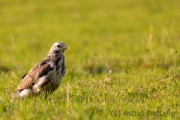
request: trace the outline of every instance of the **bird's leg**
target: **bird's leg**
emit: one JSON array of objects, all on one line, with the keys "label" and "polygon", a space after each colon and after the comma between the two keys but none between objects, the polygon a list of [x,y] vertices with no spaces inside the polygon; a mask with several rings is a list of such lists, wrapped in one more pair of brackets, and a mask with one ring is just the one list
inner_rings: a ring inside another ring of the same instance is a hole
[{"label": "bird's leg", "polygon": [[49,92],[45,91],[44,99],[46,100],[48,95],[48,93]]}]

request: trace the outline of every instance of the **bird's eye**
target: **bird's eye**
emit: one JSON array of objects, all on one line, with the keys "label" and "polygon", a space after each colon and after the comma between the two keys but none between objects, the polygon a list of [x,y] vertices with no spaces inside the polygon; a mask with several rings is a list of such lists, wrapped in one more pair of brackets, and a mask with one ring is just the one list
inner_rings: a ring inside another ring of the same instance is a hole
[{"label": "bird's eye", "polygon": [[60,45],[57,45],[58,48],[60,48]]}]

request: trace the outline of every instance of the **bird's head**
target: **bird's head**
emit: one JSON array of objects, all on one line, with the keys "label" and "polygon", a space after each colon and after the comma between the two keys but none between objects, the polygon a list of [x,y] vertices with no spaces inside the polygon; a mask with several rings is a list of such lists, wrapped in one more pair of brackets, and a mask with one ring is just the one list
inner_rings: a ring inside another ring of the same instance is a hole
[{"label": "bird's head", "polygon": [[65,44],[61,42],[57,42],[53,44],[49,52],[50,53],[54,53],[59,52],[60,53],[64,53],[65,50],[67,50],[67,48]]}]

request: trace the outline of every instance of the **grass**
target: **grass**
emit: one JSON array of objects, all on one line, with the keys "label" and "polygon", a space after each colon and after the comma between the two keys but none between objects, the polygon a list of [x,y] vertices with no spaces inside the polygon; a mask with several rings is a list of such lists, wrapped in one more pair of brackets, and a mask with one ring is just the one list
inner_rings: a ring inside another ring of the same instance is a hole
[{"label": "grass", "polygon": [[[106,0],[87,1],[79,0],[54,1],[42,0],[18,0],[14,1],[10,0],[0,0],[0,13],[1,17],[0,24],[0,113],[0,119],[21,119],[64,119],[62,120],[77,119],[82,120],[99,119],[156,119],[180,119],[180,80],[179,69],[180,61],[179,57],[180,45],[179,1],[177,0],[170,1],[160,0],[128,0],[124,1]],[[67,73],[57,91],[45,100],[43,94],[38,97],[29,98],[22,100],[17,100],[10,102],[11,95],[19,82],[21,77],[36,63],[45,57],[52,44],[57,41],[63,41],[69,49],[65,52]]]}]

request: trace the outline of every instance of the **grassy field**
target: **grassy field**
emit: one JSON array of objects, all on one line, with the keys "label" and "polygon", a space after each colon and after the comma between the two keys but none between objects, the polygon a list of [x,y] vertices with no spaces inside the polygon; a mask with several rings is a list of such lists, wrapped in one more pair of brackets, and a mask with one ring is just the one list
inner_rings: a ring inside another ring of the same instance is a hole
[{"label": "grassy field", "polygon": [[[179,72],[180,68],[180,0],[127,0],[123,1],[111,0],[91,0],[87,1],[81,0],[67,0],[63,1],[55,0],[0,0],[0,119],[4,120],[8,119],[13,120],[35,120],[40,119],[49,120],[53,119],[72,120],[96,120],[105,119],[110,120],[117,119],[136,120],[154,119],[167,120],[171,119],[176,120],[180,119],[180,76]],[[34,97],[21,100],[10,101],[10,98],[21,78],[30,68],[45,57],[53,43],[58,41],[62,41],[67,45],[68,49],[65,53],[67,73],[57,91],[45,100],[42,93],[39,97]]]}]

